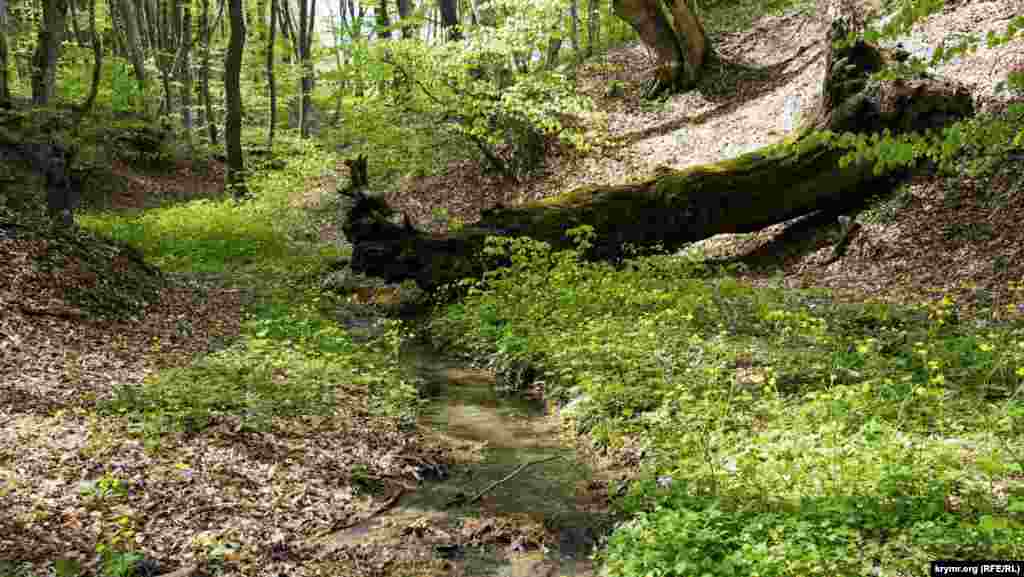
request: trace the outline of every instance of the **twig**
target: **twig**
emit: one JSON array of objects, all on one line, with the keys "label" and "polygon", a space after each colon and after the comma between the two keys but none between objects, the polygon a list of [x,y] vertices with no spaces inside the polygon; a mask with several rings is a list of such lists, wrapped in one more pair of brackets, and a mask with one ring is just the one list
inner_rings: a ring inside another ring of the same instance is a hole
[{"label": "twig", "polygon": [[[557,455],[545,458],[524,463],[511,473],[505,477],[492,483],[465,502],[468,504],[474,503],[487,493],[499,485],[513,478],[529,466],[540,464],[562,458],[562,455]],[[462,499],[457,498],[449,502],[447,506],[450,506],[461,503]]]},{"label": "twig", "polygon": [[160,577],[190,577],[198,571],[198,567],[195,563],[191,565],[187,565],[183,567],[169,573],[162,574]]},{"label": "twig", "polygon": [[319,532],[315,537],[321,538],[333,533],[345,530],[361,524],[370,520],[380,515],[394,507],[402,496],[407,492],[404,488],[398,491],[372,513],[357,520],[341,524],[334,524],[328,528]]}]

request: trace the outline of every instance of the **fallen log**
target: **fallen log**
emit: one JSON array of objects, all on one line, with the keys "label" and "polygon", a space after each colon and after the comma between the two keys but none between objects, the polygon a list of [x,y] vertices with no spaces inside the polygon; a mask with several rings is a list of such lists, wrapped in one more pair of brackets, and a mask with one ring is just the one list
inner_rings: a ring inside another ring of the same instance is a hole
[{"label": "fallen log", "polygon": [[819,131],[874,133],[887,129],[894,134],[937,128],[975,112],[969,92],[960,85],[923,74],[911,80],[871,80],[870,75],[889,62],[906,56],[862,41],[844,47],[837,41],[846,37],[846,25],[841,18],[832,25],[822,97],[818,107],[795,136],[737,158],[680,170],[667,170],[643,180],[620,185],[588,187],[518,206],[485,211],[480,221],[450,235],[436,236],[415,230],[406,216],[402,225],[395,222],[394,213],[381,199],[364,194],[359,188],[347,192],[356,200],[342,228],[354,245],[352,269],[392,281],[413,279],[426,290],[467,277],[478,277],[486,267],[480,252],[487,235],[529,236],[558,248],[572,246],[566,231],[581,225],[593,226],[595,236],[588,258],[613,259],[622,256],[625,244],[644,247],[658,244],[670,249],[717,234],[750,232],[818,210],[841,210],[862,201],[865,196],[892,186],[892,174],[876,174],[873,160],[857,160],[841,168],[838,161],[847,151],[835,149],[816,136]]}]

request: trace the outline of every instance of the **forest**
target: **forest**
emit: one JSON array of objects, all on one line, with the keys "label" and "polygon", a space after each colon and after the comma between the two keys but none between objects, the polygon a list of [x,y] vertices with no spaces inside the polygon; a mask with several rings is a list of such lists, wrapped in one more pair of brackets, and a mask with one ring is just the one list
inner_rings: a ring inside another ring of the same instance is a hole
[{"label": "forest", "polygon": [[0,577],[822,576],[921,576],[1024,560],[1024,9],[1008,0],[0,0]]}]

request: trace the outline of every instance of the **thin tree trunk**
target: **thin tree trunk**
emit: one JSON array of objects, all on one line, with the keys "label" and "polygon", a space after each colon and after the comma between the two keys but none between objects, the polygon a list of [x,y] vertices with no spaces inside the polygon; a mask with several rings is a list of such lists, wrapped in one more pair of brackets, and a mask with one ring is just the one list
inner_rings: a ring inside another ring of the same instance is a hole
[{"label": "thin tree trunk", "polygon": [[241,144],[241,126],[242,108],[240,78],[246,31],[243,12],[243,0],[229,0],[229,14],[231,22],[231,30],[228,47],[225,58],[225,95],[227,112],[226,116],[225,135],[227,154],[227,184],[237,200],[247,196],[244,161]]},{"label": "thin tree trunk", "polygon": [[459,23],[457,9],[457,0],[439,0],[439,6],[441,14],[441,20],[445,35],[445,40],[448,41],[458,40],[462,38],[461,32],[457,28]]},{"label": "thin tree trunk", "polygon": [[92,71],[90,90],[85,101],[76,111],[76,119],[75,124],[90,112],[93,107],[97,97],[102,73],[103,53],[101,37],[96,31],[95,14],[95,0],[90,0],[88,13],[90,33],[94,59]]},{"label": "thin tree trunk", "polygon": [[578,4],[579,0],[571,0],[570,7],[571,31],[571,41],[573,50],[577,59],[579,58],[580,53],[579,30],[579,21]]},{"label": "thin tree trunk", "polygon": [[182,0],[182,12],[181,41],[182,47],[181,72],[180,76],[181,80],[182,123],[190,158],[193,154],[193,123],[192,102],[193,82],[191,58],[192,30],[191,0]]},{"label": "thin tree trunk", "polygon": [[592,56],[598,48],[600,31],[600,15],[599,0],[589,0],[588,15],[588,36],[587,57]]},{"label": "thin tree trunk", "polygon": [[[167,11],[172,10],[176,10],[177,0],[168,0],[166,11],[162,9],[164,7],[162,3],[151,7],[148,15],[151,25],[151,31],[156,63],[160,77],[163,93],[161,105],[161,113],[169,114],[173,112],[173,97],[171,87],[171,68],[174,62],[173,49],[174,44],[173,33],[173,28],[170,24]],[[151,6],[146,1],[145,6]]]},{"label": "thin tree trunk", "polygon": [[316,0],[308,0],[309,4],[307,10],[307,0],[300,0],[299,27],[299,58],[302,69],[300,84],[301,98],[299,120],[301,138],[308,138],[310,131],[310,117],[312,105],[311,97],[313,88],[314,71],[310,58],[311,47],[315,21]]},{"label": "thin tree trunk", "polygon": [[379,0],[376,17],[377,29],[378,38],[389,39],[391,38],[390,25],[390,20],[387,5],[387,0]]},{"label": "thin tree trunk", "polygon": [[548,69],[554,70],[553,69],[558,66],[558,55],[562,48],[562,39],[557,36],[552,36],[550,40],[548,40]]},{"label": "thin tree trunk", "polygon": [[7,0],[0,0],[0,106],[6,105],[10,100],[9,73],[8,74],[9,62],[9,53],[7,39]]},{"label": "thin tree trunk", "polygon": [[207,125],[210,144],[215,146],[218,142],[218,132],[211,99],[209,78],[210,74],[210,55],[211,29],[209,21],[209,0],[202,0],[203,14],[201,24],[201,31],[203,46],[202,60],[200,70],[201,97],[203,101],[204,119]]},{"label": "thin tree trunk", "polygon": [[278,0],[270,0],[270,28],[268,41],[266,49],[266,68],[269,96],[268,141],[267,148],[272,150],[276,125],[277,97],[276,89],[274,49],[276,41],[277,27],[277,6]]},{"label": "thin tree trunk", "polygon": [[123,36],[121,32],[125,27],[122,23],[123,19],[117,2],[113,0],[108,0],[108,6],[111,21],[112,55],[129,59],[129,51],[127,50]]},{"label": "thin tree trunk", "polygon": [[120,0],[119,5],[120,15],[124,21],[127,47],[141,95],[141,106],[144,112],[145,105],[146,75],[138,28],[138,21],[135,14],[132,0]]},{"label": "thin tree trunk", "polygon": [[402,28],[402,34],[403,38],[408,39],[414,38],[415,34],[415,27],[406,21],[411,15],[413,10],[412,5],[412,0],[398,0],[398,4],[399,18],[403,21]]},{"label": "thin tree trunk", "polygon": [[152,28],[154,21],[151,13],[152,8],[149,0],[142,0],[139,2],[141,9],[136,10],[136,15],[138,22],[138,28],[142,47],[144,52],[151,52],[156,48],[155,44],[157,36]]},{"label": "thin tree trunk", "polygon": [[32,83],[32,93],[33,105],[42,106],[49,104],[53,96],[57,62],[60,55],[60,49],[66,27],[67,0],[44,0],[43,5],[43,17],[40,23],[37,42],[33,60]]},{"label": "thin tree trunk", "polygon": [[340,124],[341,120],[343,99],[345,85],[342,79],[342,71],[344,64],[342,46],[342,39],[341,30],[347,30],[348,26],[346,12],[346,4],[345,0],[339,0],[339,6],[338,21],[336,25],[338,29],[335,33],[335,44],[334,51],[336,59],[336,63],[338,82],[335,111],[332,120],[332,125],[336,127]]},{"label": "thin tree trunk", "polygon": [[80,46],[84,46],[85,42],[78,24],[78,16],[76,2],[75,0],[69,0],[68,4],[70,13],[70,22],[71,30],[76,42]]}]

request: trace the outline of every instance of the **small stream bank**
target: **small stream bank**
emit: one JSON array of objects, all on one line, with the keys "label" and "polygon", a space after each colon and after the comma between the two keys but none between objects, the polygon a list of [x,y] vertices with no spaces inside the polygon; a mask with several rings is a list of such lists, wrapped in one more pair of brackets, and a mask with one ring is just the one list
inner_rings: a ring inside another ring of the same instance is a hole
[{"label": "small stream bank", "polygon": [[[424,342],[408,342],[403,348],[401,362],[418,384],[425,400],[419,424],[443,438],[453,449],[454,463],[428,472],[417,488],[404,494],[392,507],[366,521],[331,535],[333,546],[351,548],[383,547],[403,550],[403,558],[420,560],[431,567],[430,574],[464,576],[592,576],[598,572],[588,557],[612,524],[605,491],[607,483],[574,453],[569,439],[562,439],[560,420],[556,412],[549,412],[542,401],[496,392],[494,374],[437,352]],[[342,319],[353,333],[372,333],[373,322],[365,317]]]}]

